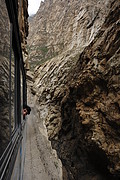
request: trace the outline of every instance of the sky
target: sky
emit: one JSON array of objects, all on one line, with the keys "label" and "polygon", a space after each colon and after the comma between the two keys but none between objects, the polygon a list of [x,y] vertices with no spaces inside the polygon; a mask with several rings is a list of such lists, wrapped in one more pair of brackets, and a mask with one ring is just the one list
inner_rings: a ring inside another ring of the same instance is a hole
[{"label": "sky", "polygon": [[28,0],[28,11],[29,15],[32,15],[36,13],[39,8],[40,4],[41,1],[44,1],[42,0]]}]

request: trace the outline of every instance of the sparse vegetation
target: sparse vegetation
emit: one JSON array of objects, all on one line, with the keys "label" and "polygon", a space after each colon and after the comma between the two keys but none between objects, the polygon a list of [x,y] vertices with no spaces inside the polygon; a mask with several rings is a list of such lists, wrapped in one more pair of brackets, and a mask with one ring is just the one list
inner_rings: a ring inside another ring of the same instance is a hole
[{"label": "sparse vegetation", "polygon": [[[31,71],[33,71],[35,67],[46,62],[47,61],[58,55],[58,52],[52,52],[51,49],[46,46],[42,45],[44,46],[32,45],[34,46],[28,46],[27,48],[28,52],[30,55],[30,61],[29,59],[30,67]],[[35,51],[32,55],[31,52],[32,52]]]},{"label": "sparse vegetation", "polygon": [[54,162],[56,169],[58,168],[58,162]]}]

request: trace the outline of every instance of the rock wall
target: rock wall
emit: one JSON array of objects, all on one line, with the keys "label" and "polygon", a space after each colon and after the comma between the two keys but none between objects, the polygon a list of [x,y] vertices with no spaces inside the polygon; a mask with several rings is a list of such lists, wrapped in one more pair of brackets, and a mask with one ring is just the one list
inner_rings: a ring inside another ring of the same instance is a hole
[{"label": "rock wall", "polygon": [[88,0],[90,1],[82,0],[73,1],[71,0],[46,0],[41,3],[40,7],[36,15],[30,21],[30,26],[28,42],[28,49],[30,57],[31,69],[36,66],[66,51],[76,51],[76,49],[81,50],[92,41],[100,28],[102,23],[103,23],[109,7],[110,0],[105,1],[105,0],[100,1],[94,0]]},{"label": "rock wall", "polygon": [[[48,62],[35,68],[35,82],[31,92],[35,95],[36,105],[38,105],[38,109],[40,120],[43,120],[47,128],[49,138],[52,142],[53,147],[57,150],[59,156],[62,161],[63,165],[64,179],[78,179],[82,180],[91,179],[101,179],[99,180],[108,179],[120,179],[120,145],[119,140],[120,98],[120,28],[119,24],[120,10],[119,12],[120,6],[119,0],[112,1],[108,15],[104,20],[100,22],[99,31],[95,31],[96,36],[89,41],[84,40],[83,46],[87,46],[82,49],[76,45],[76,49],[70,50],[68,47],[68,51],[58,55]],[[87,25],[89,35],[89,28],[93,29],[96,18],[93,18]],[[41,7],[45,7],[45,4],[56,3],[56,1],[48,1],[46,0]],[[67,37],[71,42],[75,43],[74,38]],[[108,3],[108,1],[104,2],[102,0],[102,3]],[[102,26],[101,25],[103,21],[105,21]],[[101,5],[102,8],[104,4]]]},{"label": "rock wall", "polygon": [[[104,24],[93,42],[84,50],[79,59],[77,63],[77,67],[73,71],[70,82],[69,92],[67,96],[62,103],[61,109],[62,119],[62,126],[61,130],[59,134],[59,142],[56,148],[61,147],[59,151],[60,156],[63,160],[65,166],[70,175],[71,171],[74,177],[70,179],[92,179],[93,177],[96,179],[119,179],[120,175],[120,158],[119,160],[120,152],[120,136],[119,138],[120,133],[119,128],[120,124],[119,119],[120,121],[120,26],[119,22],[120,12],[119,10],[120,6],[119,1],[113,1],[110,12],[106,19]],[[93,169],[92,170],[90,164],[91,164]],[[68,148],[70,150],[68,153]]]},{"label": "rock wall", "polygon": [[29,33],[29,29],[28,18],[29,17],[28,10],[28,0],[18,0],[18,18],[20,33],[21,40],[21,44],[23,52],[23,56],[25,64],[25,65],[26,70],[29,70],[29,58],[27,48],[26,49],[27,43],[27,38]]}]

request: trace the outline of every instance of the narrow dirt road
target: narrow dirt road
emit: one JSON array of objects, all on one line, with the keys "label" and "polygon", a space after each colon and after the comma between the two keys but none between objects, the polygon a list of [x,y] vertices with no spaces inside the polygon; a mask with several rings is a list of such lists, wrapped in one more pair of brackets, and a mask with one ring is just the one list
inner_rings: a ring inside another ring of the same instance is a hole
[{"label": "narrow dirt road", "polygon": [[27,122],[27,132],[26,149],[25,164],[24,171],[23,180],[62,180],[62,169],[61,162],[57,157],[55,150],[52,149],[50,141],[48,141],[47,136],[46,130],[42,122],[38,121],[37,113],[36,113],[34,108],[33,107],[31,113],[28,117]]}]

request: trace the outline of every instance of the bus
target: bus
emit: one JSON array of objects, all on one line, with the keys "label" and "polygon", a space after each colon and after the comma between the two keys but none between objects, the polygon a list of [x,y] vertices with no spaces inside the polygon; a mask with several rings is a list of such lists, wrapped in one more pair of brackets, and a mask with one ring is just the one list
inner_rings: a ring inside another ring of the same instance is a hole
[{"label": "bus", "polygon": [[23,10],[24,6],[21,6],[22,3],[25,3],[25,0],[0,0],[0,29],[1,27],[0,34],[0,180],[8,180],[12,179],[17,180],[22,180],[23,178],[24,163],[25,157],[25,151],[26,129],[26,122],[24,118],[22,112],[24,107],[27,103],[27,92],[26,73],[25,64],[23,58],[23,52],[21,44],[22,39],[20,29],[20,20],[21,16],[20,15]]}]

